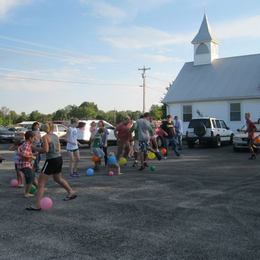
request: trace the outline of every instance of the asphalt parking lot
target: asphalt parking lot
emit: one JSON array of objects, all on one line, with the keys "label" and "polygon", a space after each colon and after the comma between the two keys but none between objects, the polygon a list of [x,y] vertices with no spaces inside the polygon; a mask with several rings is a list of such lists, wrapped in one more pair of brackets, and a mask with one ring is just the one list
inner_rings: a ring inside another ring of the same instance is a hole
[{"label": "asphalt parking lot", "polygon": [[[9,181],[15,176],[11,159],[12,154],[0,147],[0,154],[7,159],[0,167],[0,259],[162,259],[260,259],[260,154],[256,161],[249,161],[247,153],[233,153],[231,146],[219,148],[206,148],[184,149],[181,159],[171,156],[166,160],[160,161],[150,161],[150,165],[154,165],[157,170],[140,172],[128,165],[122,169],[123,175],[108,177],[103,168],[92,177],[85,176],[85,170],[90,164],[90,154],[88,148],[81,151],[82,157],[80,168],[82,176],[76,179],[70,180],[71,185],[75,188],[79,196],[75,200],[66,202],[62,200],[65,195],[62,189],[53,182],[49,180],[47,196],[51,197],[54,203],[52,210],[41,212],[28,212],[24,209],[34,200],[23,198],[21,189],[9,187]],[[64,153],[64,176],[68,176],[68,160]]]}]

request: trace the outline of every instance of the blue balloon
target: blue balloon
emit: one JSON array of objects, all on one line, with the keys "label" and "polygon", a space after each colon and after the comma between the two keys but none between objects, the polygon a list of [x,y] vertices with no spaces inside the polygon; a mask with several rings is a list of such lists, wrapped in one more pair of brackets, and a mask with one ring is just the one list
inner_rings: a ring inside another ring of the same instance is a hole
[{"label": "blue balloon", "polygon": [[109,156],[108,160],[108,164],[112,165],[117,164],[117,161],[115,156]]},{"label": "blue balloon", "polygon": [[94,174],[94,170],[92,168],[88,168],[86,172],[86,175],[89,176],[93,176]]}]

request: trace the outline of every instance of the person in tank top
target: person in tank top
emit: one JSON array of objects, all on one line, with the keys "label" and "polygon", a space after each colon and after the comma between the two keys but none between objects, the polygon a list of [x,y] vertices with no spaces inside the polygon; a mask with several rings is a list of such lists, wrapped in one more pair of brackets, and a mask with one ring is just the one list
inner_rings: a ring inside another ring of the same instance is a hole
[{"label": "person in tank top", "polygon": [[45,187],[49,177],[52,175],[54,181],[64,188],[67,192],[67,196],[64,199],[65,201],[77,198],[76,194],[66,180],[62,176],[61,171],[62,173],[62,166],[63,162],[62,157],[60,151],[60,144],[58,136],[53,133],[54,127],[52,123],[48,123],[43,126],[43,130],[47,133],[43,137],[43,147],[38,150],[40,152],[46,154],[46,160],[43,167],[38,180],[38,189],[36,202],[35,206],[31,206],[25,209],[30,210],[41,210],[40,202],[44,195]]}]

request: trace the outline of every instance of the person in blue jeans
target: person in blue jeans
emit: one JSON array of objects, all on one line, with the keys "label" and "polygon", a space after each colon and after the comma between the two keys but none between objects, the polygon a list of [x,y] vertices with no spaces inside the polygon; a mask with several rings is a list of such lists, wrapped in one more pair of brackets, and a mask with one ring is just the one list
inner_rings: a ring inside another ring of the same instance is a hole
[{"label": "person in blue jeans", "polygon": [[[167,134],[167,136],[165,137],[167,141],[167,147],[172,147],[173,150],[176,155],[176,156],[180,156],[180,154],[177,147],[178,146],[177,143],[176,137],[177,137],[174,124],[171,115],[167,115],[166,120],[163,121],[161,127]],[[167,157],[167,154],[166,155]]]}]

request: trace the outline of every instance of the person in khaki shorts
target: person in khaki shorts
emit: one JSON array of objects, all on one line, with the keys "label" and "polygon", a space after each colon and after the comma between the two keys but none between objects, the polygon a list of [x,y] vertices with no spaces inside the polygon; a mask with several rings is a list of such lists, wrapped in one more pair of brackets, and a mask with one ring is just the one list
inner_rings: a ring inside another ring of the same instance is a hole
[{"label": "person in khaki shorts", "polygon": [[251,118],[251,114],[249,113],[245,113],[245,118],[247,127],[246,132],[247,134],[248,132],[248,143],[251,154],[252,155],[248,158],[251,160],[257,159],[256,158],[256,154],[254,144],[255,133],[257,129],[256,128],[255,124],[252,122]]},{"label": "person in khaki shorts", "polygon": [[131,131],[130,131],[132,124],[130,117],[126,117],[121,123],[119,123],[114,131],[115,136],[117,139],[117,152],[116,156],[118,160],[121,156],[122,156],[126,158],[128,157],[130,149]]}]

